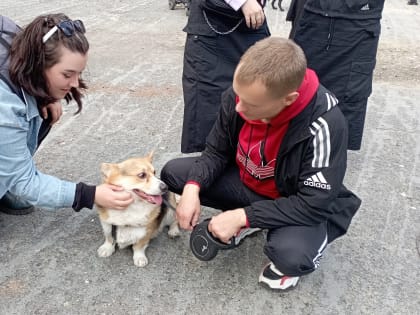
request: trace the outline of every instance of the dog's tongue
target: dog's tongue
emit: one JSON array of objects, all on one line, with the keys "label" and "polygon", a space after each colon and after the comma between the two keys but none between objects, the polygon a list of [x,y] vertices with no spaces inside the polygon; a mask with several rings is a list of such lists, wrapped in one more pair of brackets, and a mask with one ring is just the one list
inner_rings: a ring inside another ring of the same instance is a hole
[{"label": "dog's tongue", "polygon": [[160,195],[149,195],[141,191],[139,191],[138,194],[140,197],[144,199],[150,203],[160,205],[162,204],[162,196]]},{"label": "dog's tongue", "polygon": [[162,203],[162,196],[160,195],[147,195],[147,201],[154,204],[161,205]]}]

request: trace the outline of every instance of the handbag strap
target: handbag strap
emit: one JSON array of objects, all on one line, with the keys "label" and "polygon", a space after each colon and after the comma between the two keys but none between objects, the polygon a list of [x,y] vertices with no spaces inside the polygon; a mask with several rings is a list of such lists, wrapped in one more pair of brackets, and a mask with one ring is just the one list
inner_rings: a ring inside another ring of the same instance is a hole
[{"label": "handbag strap", "polygon": [[217,30],[210,22],[204,9],[202,10],[203,14],[203,15],[207,24],[213,32],[214,31],[216,34],[221,35],[227,35],[235,31],[243,21],[244,19],[245,18],[241,18],[235,26],[233,26],[230,30],[223,32]]}]

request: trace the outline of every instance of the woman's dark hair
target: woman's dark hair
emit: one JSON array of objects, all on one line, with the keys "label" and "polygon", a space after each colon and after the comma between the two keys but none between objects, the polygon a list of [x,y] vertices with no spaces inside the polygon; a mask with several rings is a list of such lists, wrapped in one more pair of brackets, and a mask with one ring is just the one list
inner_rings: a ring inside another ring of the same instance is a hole
[{"label": "woman's dark hair", "polygon": [[[9,72],[11,80],[14,84],[21,87],[36,99],[39,108],[43,107],[58,100],[49,95],[45,71],[59,62],[61,57],[62,52],[61,48],[64,47],[71,51],[85,55],[89,49],[89,44],[84,34],[76,30],[73,35],[68,37],[58,30],[43,44],[43,36],[52,28],[63,21],[70,20],[65,14],[48,14],[37,17],[20,32],[14,38],[10,52],[10,61]],[[82,93],[87,87],[83,80],[79,77],[79,88],[72,87],[70,91],[65,97],[67,103],[74,99],[78,106],[77,114],[82,110]]]}]

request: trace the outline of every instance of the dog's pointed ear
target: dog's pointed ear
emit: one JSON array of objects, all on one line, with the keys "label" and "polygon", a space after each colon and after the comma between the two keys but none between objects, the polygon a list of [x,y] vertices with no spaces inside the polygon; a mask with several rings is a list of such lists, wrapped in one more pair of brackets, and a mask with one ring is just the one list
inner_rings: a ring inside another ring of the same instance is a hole
[{"label": "dog's pointed ear", "polygon": [[153,150],[147,155],[147,159],[148,158],[150,162],[152,162],[154,153],[154,150]]},{"label": "dog's pointed ear", "polygon": [[113,172],[113,171],[117,169],[117,165],[116,164],[108,163],[102,163],[101,166],[101,173],[104,179],[108,178]]}]

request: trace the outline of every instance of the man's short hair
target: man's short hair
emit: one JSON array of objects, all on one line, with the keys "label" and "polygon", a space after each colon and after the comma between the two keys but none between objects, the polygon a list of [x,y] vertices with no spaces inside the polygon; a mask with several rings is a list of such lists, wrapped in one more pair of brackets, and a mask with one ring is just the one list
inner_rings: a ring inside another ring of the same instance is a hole
[{"label": "man's short hair", "polygon": [[284,96],[298,89],[302,82],[306,72],[307,64],[303,50],[291,40],[277,37],[269,37],[257,42],[248,49],[241,58],[235,73],[235,80],[240,84],[248,85],[260,80],[266,87],[271,96],[276,98]]}]

